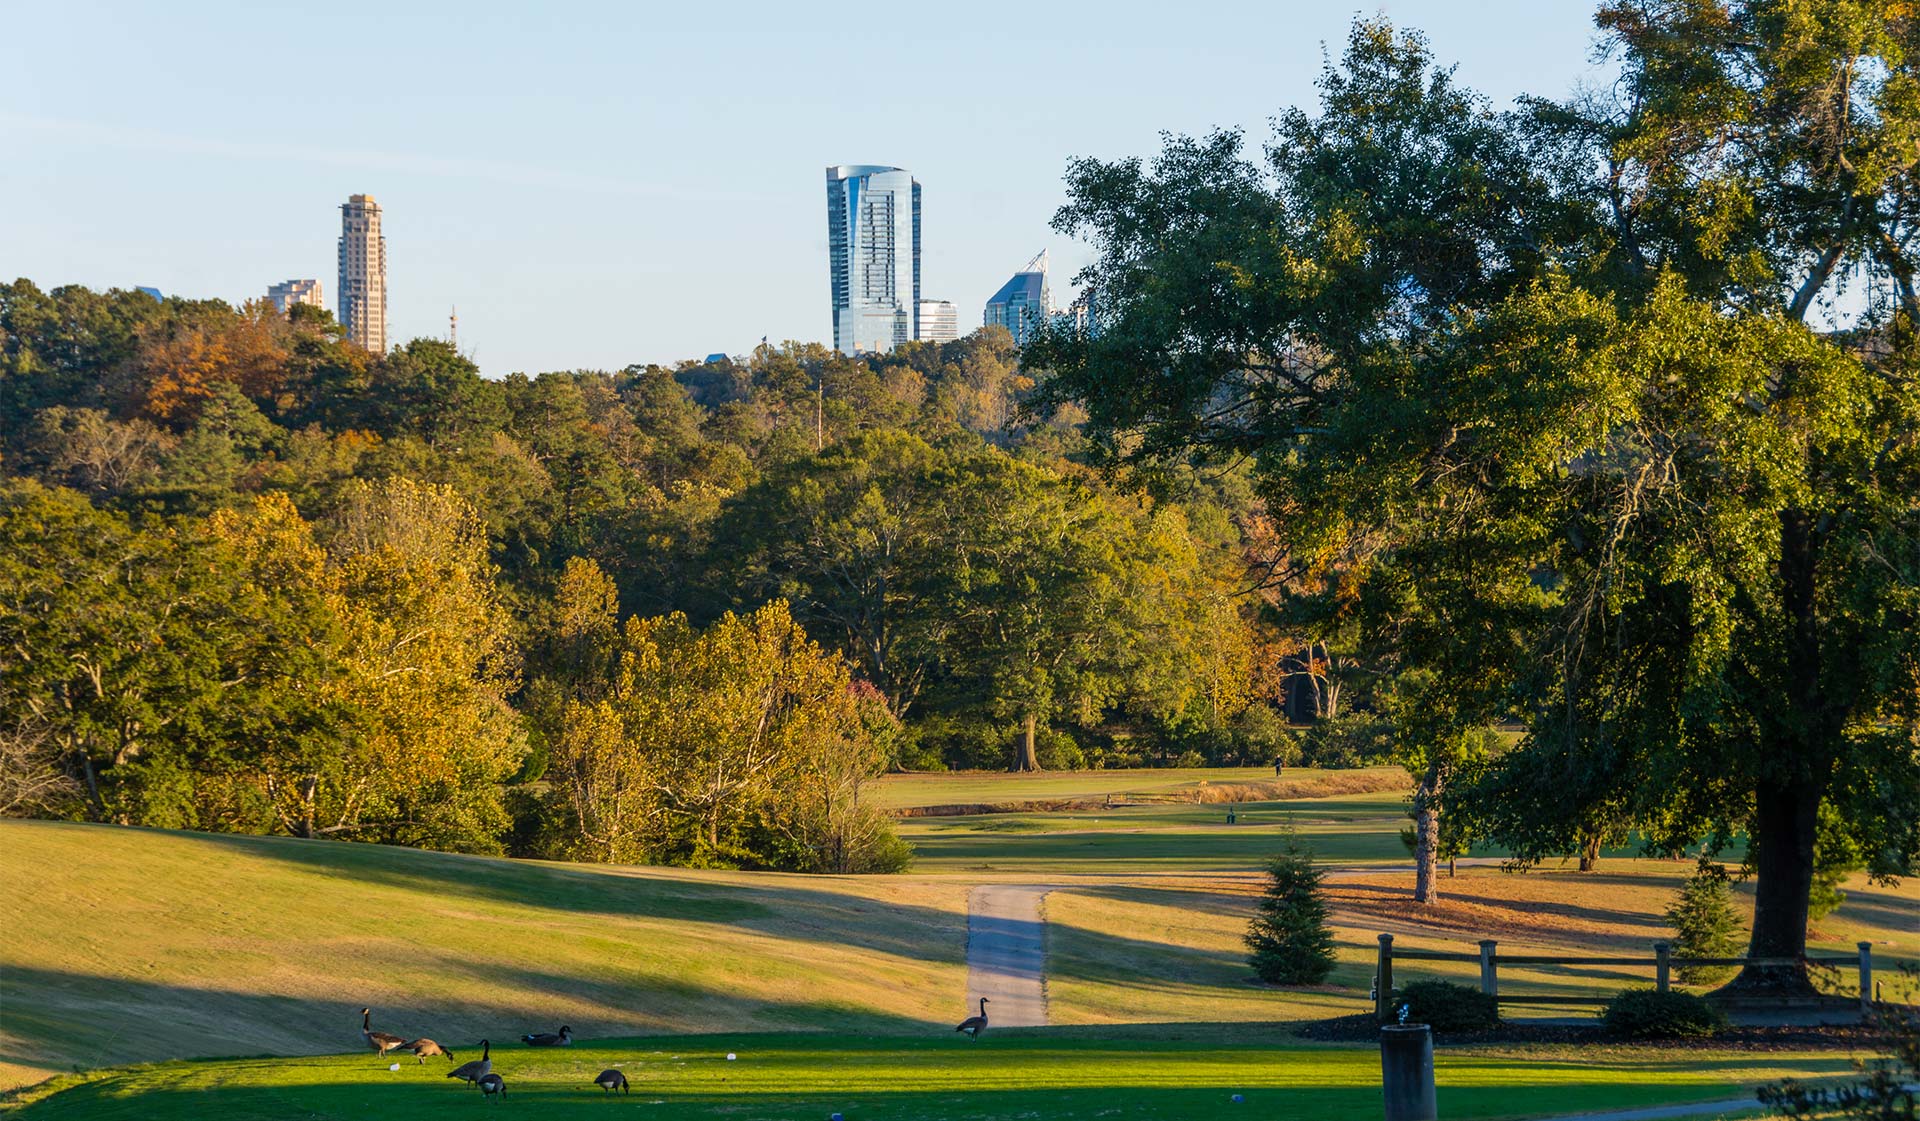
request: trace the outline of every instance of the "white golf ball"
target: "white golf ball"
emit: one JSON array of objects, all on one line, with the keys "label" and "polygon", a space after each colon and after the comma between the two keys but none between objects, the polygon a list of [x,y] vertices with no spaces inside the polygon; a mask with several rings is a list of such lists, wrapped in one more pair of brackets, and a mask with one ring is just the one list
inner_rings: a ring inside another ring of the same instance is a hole
[{"label": "white golf ball", "polygon": [[389,1072],[398,1072],[401,1068],[397,1062],[389,1066]]},{"label": "white golf ball", "polygon": [[734,1053],[728,1053],[726,1057],[727,1061],[734,1061],[737,1059],[737,1055]]}]

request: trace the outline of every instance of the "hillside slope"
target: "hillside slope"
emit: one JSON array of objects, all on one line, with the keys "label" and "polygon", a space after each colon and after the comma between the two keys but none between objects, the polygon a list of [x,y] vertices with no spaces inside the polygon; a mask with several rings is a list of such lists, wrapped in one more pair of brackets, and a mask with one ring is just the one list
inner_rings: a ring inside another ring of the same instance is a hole
[{"label": "hillside slope", "polygon": [[648,868],[601,868],[486,859],[369,845],[0,820],[0,871],[7,886],[0,910],[0,1090],[76,1069],[178,1057],[334,1053],[359,1045],[360,1007],[373,1006],[376,1028],[450,1041],[508,1037],[569,1023],[582,1037],[822,1027],[884,1033],[950,1021],[965,992],[965,887],[922,879],[806,877]]}]

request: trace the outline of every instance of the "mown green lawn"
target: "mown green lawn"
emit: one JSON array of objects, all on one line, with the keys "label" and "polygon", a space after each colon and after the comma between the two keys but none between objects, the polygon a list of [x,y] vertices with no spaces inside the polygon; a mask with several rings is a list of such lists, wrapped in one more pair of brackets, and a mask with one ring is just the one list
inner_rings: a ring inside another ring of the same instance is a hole
[{"label": "mown green lawn", "polygon": [[[1320,860],[1342,864],[1403,863],[1410,858],[1397,833],[1406,820],[1403,799],[1396,795],[1374,793],[1286,801],[1221,804],[1158,804],[1051,813],[1014,813],[903,819],[898,830],[915,847],[915,871],[929,873],[1014,873],[1018,874],[1253,871],[1283,845],[1285,830],[1294,829]],[[1226,822],[1231,808],[1236,823]]]},{"label": "mown green lawn", "polygon": [[[1067,1030],[991,1033],[976,1044],[953,1036],[827,1038],[820,1035],[748,1035],[634,1039],[540,1052],[515,1045],[495,1051],[496,1069],[508,1079],[508,1100],[489,1104],[474,1090],[445,1078],[446,1064],[417,1067],[409,1057],[397,1073],[369,1055],[170,1064],[105,1073],[57,1090],[19,1111],[19,1121],[245,1121],[288,1118],[332,1119],[472,1117],[495,1107],[523,1118],[638,1116],[669,1121],[715,1118],[822,1121],[838,1111],[849,1121],[915,1121],[1140,1118],[1194,1121],[1216,1118],[1372,1119],[1379,1116],[1378,1057],[1374,1049],[1296,1045],[1257,1027],[1197,1025],[1183,1033]],[[1845,1073],[1843,1056],[1609,1050],[1575,1053],[1557,1050],[1442,1050],[1438,1059],[1441,1113],[1449,1119],[1542,1117],[1588,1109],[1711,1100],[1743,1095],[1755,1084],[1786,1075],[1821,1076]],[[633,1095],[610,1101],[589,1081],[601,1068],[617,1065],[629,1075]]]},{"label": "mown green lawn", "polygon": [[[1173,768],[1054,771],[1031,773],[979,772],[886,775],[863,788],[862,797],[883,809],[956,804],[988,804],[1061,799],[1096,799],[1129,793],[1147,795],[1172,793],[1207,784],[1215,785],[1269,782],[1275,778],[1271,767],[1235,767],[1227,768]],[[1290,767],[1283,775],[1289,782],[1352,775],[1362,772]],[[1394,783],[1406,782],[1404,770],[1397,767],[1362,769],[1389,777]]]}]

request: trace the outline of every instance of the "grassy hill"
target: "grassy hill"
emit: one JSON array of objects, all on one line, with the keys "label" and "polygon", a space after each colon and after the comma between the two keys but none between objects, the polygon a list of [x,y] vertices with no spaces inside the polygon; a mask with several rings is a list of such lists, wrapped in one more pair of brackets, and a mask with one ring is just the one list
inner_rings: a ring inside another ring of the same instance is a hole
[{"label": "grassy hill", "polygon": [[331,1053],[357,1046],[360,1008],[371,1004],[384,1030],[460,1041],[570,1025],[585,1037],[822,1026],[870,1032],[916,1030],[955,1019],[964,989],[965,885],[915,878],[836,878],[539,864],[352,844],[0,820],[0,845],[9,889],[0,905],[0,967],[5,993],[0,1019],[0,1087],[31,1083],[54,1073],[172,1057]]},{"label": "grassy hill", "polygon": [[[360,1046],[358,1009],[371,1004],[379,1028],[460,1045],[570,1024],[583,1041],[647,1037],[653,1042],[513,1060],[566,1117],[581,1067],[640,1062],[681,1118],[729,1115],[728,1095],[750,1094],[756,1117],[821,1117],[826,1099],[857,1093],[863,1118],[948,1116],[952,1054],[935,1049],[963,1010],[967,891],[982,879],[1058,884],[1045,903],[1049,1014],[1058,1027],[1036,1035],[995,1033],[995,1091],[971,1096],[987,1116],[1014,1115],[1037,1093],[1054,1116],[1093,1116],[1115,1099],[1159,1102],[1166,1116],[1211,1117],[1226,1106],[1151,1081],[1204,1070],[1193,1089],[1305,1090],[1295,1073],[1350,1061],[1296,1047],[1262,1023],[1351,1013],[1364,1007],[1375,933],[1392,930],[1407,945],[1461,950],[1482,936],[1541,952],[1645,952],[1687,864],[1608,857],[1596,875],[1546,868],[1521,877],[1465,866],[1433,909],[1411,908],[1398,795],[1381,793],[1238,804],[1230,827],[1222,805],[1164,802],[1128,807],[907,819],[901,826],[922,851],[916,876],[822,877],[516,862],[355,844],[1,820],[0,1090],[75,1071],[203,1056],[332,1056]],[[396,1076],[365,1057],[173,1064],[103,1073],[28,1109],[28,1117],[231,1117],[421,1115],[478,1106],[420,1071]],[[1288,991],[1251,984],[1239,939],[1258,888],[1257,866],[1289,825],[1344,872],[1328,881],[1340,964],[1329,985]],[[1845,905],[1819,925],[1818,952],[1844,952],[1868,938],[1883,969],[1920,954],[1920,883],[1881,888],[1856,880]],[[1757,1057],[1688,1067],[1631,1055],[1559,1088],[1626,1102],[1624,1083],[1651,1076],[1659,1101],[1713,1096],[1752,1076]],[[709,1045],[660,1039],[690,1032],[792,1054],[791,1079],[714,1089],[705,1068],[647,1056]],[[1521,991],[1600,996],[1648,978],[1606,969],[1520,968],[1501,974]],[[1448,1116],[1502,1116],[1499,1065],[1491,1063],[1449,1099]],[[1335,1116],[1369,1103],[1362,1061],[1300,1114]],[[867,1073],[844,1082],[826,1045],[786,1033],[824,1031],[846,1040]],[[1528,1074],[1553,1067],[1544,1053],[1502,1060]],[[1022,780],[970,778],[988,799]],[[1469,980],[1470,966],[1407,969]],[[877,1071],[920,1080],[910,1092]],[[1048,776],[1064,788],[1100,778]]]}]

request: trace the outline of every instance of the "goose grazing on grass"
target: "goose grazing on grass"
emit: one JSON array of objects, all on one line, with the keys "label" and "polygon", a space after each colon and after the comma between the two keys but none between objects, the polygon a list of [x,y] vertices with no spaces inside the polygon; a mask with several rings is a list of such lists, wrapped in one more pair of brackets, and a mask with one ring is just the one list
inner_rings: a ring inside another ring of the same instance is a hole
[{"label": "goose grazing on grass", "polygon": [[375,1054],[383,1056],[390,1051],[405,1047],[408,1043],[403,1037],[371,1029],[370,1022],[370,1008],[363,1008],[363,1037]]},{"label": "goose grazing on grass", "polygon": [[494,1073],[487,1073],[478,1079],[478,1084],[484,1096],[488,1098],[492,1098],[497,1095],[503,1099],[506,1093],[504,1080],[501,1075]]},{"label": "goose grazing on grass", "polygon": [[448,1073],[446,1077],[460,1079],[471,1083],[480,1081],[491,1073],[490,1044],[488,1040],[482,1039],[483,1055],[481,1059],[467,1062]]},{"label": "goose grazing on grass", "polygon": [[624,1073],[617,1069],[609,1069],[602,1071],[593,1082],[609,1094],[617,1090],[622,1093],[630,1093],[628,1081]]},{"label": "goose grazing on grass", "polygon": [[536,1047],[569,1046],[571,1042],[571,1028],[567,1026],[561,1026],[557,1033],[548,1033],[528,1034],[521,1037],[523,1043]]},{"label": "goose grazing on grass", "polygon": [[454,1057],[454,1053],[428,1038],[420,1038],[406,1043],[403,1049],[410,1051],[415,1054],[418,1063],[423,1064],[425,1057],[444,1056],[451,1062]]},{"label": "goose grazing on grass", "polygon": [[987,1027],[989,1022],[986,1012],[986,1006],[989,1002],[988,998],[982,997],[979,1002],[980,1006],[980,1013],[964,1020],[956,1027],[955,1031],[967,1033],[971,1039],[977,1040],[979,1034]]}]

